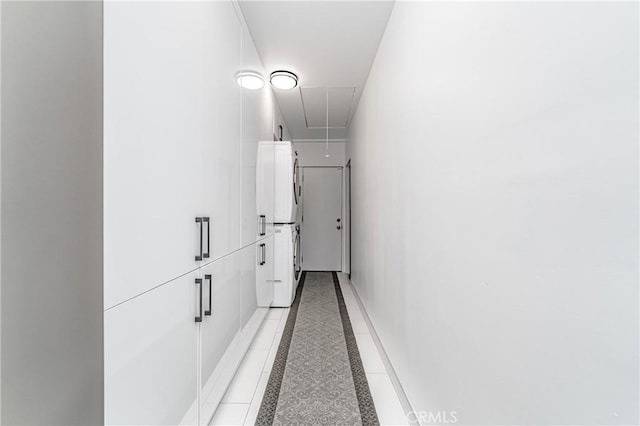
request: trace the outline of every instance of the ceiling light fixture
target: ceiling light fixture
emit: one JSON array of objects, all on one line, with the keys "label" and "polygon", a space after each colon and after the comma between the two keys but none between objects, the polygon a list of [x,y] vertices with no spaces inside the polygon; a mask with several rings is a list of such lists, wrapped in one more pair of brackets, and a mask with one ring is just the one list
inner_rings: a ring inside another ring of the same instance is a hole
[{"label": "ceiling light fixture", "polygon": [[250,71],[244,71],[246,72],[241,72],[236,75],[237,84],[243,88],[252,90],[256,90],[261,89],[264,85],[264,79],[259,73]]},{"label": "ceiling light fixture", "polygon": [[298,84],[298,79],[297,75],[291,72],[282,70],[278,70],[271,73],[270,78],[270,82],[273,87],[284,90],[289,90],[295,88]]}]

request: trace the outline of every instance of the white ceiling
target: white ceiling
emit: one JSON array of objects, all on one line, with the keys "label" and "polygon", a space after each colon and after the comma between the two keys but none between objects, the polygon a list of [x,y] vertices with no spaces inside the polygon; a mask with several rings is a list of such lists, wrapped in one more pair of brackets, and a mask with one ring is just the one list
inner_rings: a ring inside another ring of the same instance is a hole
[{"label": "white ceiling", "polygon": [[255,44],[268,74],[281,69],[292,71],[299,76],[299,87],[289,91],[273,89],[293,139],[326,139],[326,106],[327,92],[329,97],[329,139],[346,139],[347,128],[361,94],[393,6],[393,1],[250,1],[240,0],[240,6]]}]

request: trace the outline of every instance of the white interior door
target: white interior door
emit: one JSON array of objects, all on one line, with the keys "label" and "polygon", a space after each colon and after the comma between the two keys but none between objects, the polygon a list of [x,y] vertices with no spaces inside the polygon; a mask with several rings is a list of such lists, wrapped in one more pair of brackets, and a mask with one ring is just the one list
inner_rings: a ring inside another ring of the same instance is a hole
[{"label": "white interior door", "polygon": [[302,247],[303,269],[313,271],[341,271],[342,253],[342,197],[341,193],[342,183],[342,168],[328,167],[304,167],[304,194],[302,236]]}]

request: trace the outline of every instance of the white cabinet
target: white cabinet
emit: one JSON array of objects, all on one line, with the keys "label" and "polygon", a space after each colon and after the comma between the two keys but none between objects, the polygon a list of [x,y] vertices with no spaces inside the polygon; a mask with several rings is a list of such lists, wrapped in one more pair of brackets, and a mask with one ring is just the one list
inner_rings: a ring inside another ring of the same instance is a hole
[{"label": "white cabinet", "polygon": [[[256,208],[256,170],[258,141],[270,141],[273,137],[273,104],[274,100],[271,91],[268,87],[268,82],[265,82],[265,87],[259,90],[242,89],[242,121],[241,148],[242,152],[241,173],[242,196],[241,201],[241,238],[243,248],[260,238],[259,219],[259,214],[268,214],[268,212],[258,212]],[[248,29],[243,25],[242,32],[242,69],[246,71],[257,72],[266,77],[264,70],[256,49],[252,42]]]},{"label": "white cabinet", "polygon": [[204,314],[200,327],[200,409],[201,415],[200,424],[207,424],[226,388],[228,382],[233,376],[233,354],[235,353],[241,326],[241,298],[240,271],[241,251],[232,254],[203,267],[201,273],[204,288],[203,297]]},{"label": "white cabinet", "polygon": [[[263,170],[267,183],[262,196],[266,207],[259,212],[256,206],[256,156],[259,141],[272,139],[274,102],[269,86],[254,92],[238,88],[235,77],[245,64],[254,71],[263,70],[248,31],[244,28],[232,2],[105,2],[105,31],[104,66],[105,94],[104,184],[105,282],[104,296],[105,348],[105,424],[207,424],[266,314],[273,295],[273,168]],[[258,215],[265,214],[265,227],[258,227]]]},{"label": "white cabinet", "polygon": [[202,93],[201,131],[202,143],[201,162],[203,189],[201,203],[202,214],[210,217],[212,260],[241,247],[240,233],[241,174],[240,167],[241,145],[241,89],[236,82],[236,75],[241,69],[241,25],[232,2],[228,1],[203,2],[202,18],[204,23],[202,34]]},{"label": "white cabinet", "polygon": [[[195,257],[200,251],[200,225],[195,223],[196,216],[210,219],[204,226],[204,261],[218,258],[243,246],[240,231],[242,196],[247,193],[242,186],[241,108],[242,91],[235,80],[242,63],[242,27],[232,2],[116,2],[105,5],[105,279],[109,284],[105,290],[105,308],[110,307],[199,267]],[[255,117],[246,117],[247,128],[252,128]],[[256,117],[265,109],[263,105],[257,105]],[[153,264],[153,268],[140,268],[145,264]]]},{"label": "white cabinet", "polygon": [[199,288],[195,281],[197,273],[193,272],[120,305],[106,311],[104,315],[105,409],[105,424],[151,425],[178,424],[191,413],[197,420],[197,411],[198,328],[195,322]]},{"label": "white cabinet", "polygon": [[[203,313],[202,320],[199,324],[200,336],[200,360],[199,425],[207,425],[214,413],[263,319],[268,309],[258,307],[258,301],[261,296],[257,288],[262,285],[264,294],[273,283],[268,281],[272,260],[272,236],[255,245],[251,245],[202,267],[200,275],[203,283]],[[259,279],[255,274],[260,268],[263,271]],[[265,242],[270,243],[269,248],[260,245]],[[265,260],[263,265],[257,265]]]},{"label": "white cabinet", "polygon": [[[199,425],[207,425],[214,413],[263,319],[268,309],[257,306],[259,298],[270,293],[273,283],[269,281],[272,258],[272,236],[261,242],[244,248],[202,267],[200,275],[203,283],[203,313],[202,320],[199,324],[200,336],[200,360]],[[265,242],[269,244],[269,248],[262,249],[260,245]],[[263,265],[258,265],[264,258],[262,252],[267,259]],[[258,270],[262,271],[259,278],[255,275]],[[263,287],[261,296],[258,287]]]},{"label": "white cabinet", "polygon": [[257,250],[253,244],[241,250],[240,278],[241,296],[241,306],[240,310],[241,326],[243,328],[247,325],[250,319],[258,307],[258,297],[256,289],[257,283],[257,277],[256,273],[257,267]]},{"label": "white cabinet", "polygon": [[270,235],[256,244],[257,253],[256,286],[255,293],[256,291],[257,305],[261,307],[267,307],[271,306],[273,300],[274,282],[274,236]]},{"label": "white cabinet", "polygon": [[203,203],[202,166],[203,156],[200,137],[201,5],[193,2],[105,2],[104,7],[104,274],[105,279],[104,306],[108,308],[181,275],[198,267],[195,259],[199,236],[194,217],[207,215]]},{"label": "white cabinet", "polygon": [[258,144],[257,154],[256,177],[256,207],[258,215],[260,219],[258,233],[259,238],[263,238],[274,233],[274,207],[275,185],[275,153],[273,141],[260,141]]},{"label": "white cabinet", "polygon": [[208,264],[193,272],[106,311],[105,316],[105,424],[133,424],[137,425],[160,424],[208,424],[268,310],[258,306],[258,301],[272,294],[272,236],[260,242],[249,246]]}]

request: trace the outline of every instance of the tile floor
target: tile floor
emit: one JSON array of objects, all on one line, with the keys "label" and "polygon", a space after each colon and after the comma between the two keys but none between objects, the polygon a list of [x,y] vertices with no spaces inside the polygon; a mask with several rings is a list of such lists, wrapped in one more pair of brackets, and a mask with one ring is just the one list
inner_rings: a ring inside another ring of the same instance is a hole
[{"label": "tile floor", "polygon": [[[210,425],[253,425],[256,419],[290,308],[271,308],[267,316],[214,415]],[[371,334],[346,275],[339,274],[341,287],[368,381],[380,423],[384,425],[407,425],[407,420],[399,400]]]}]

